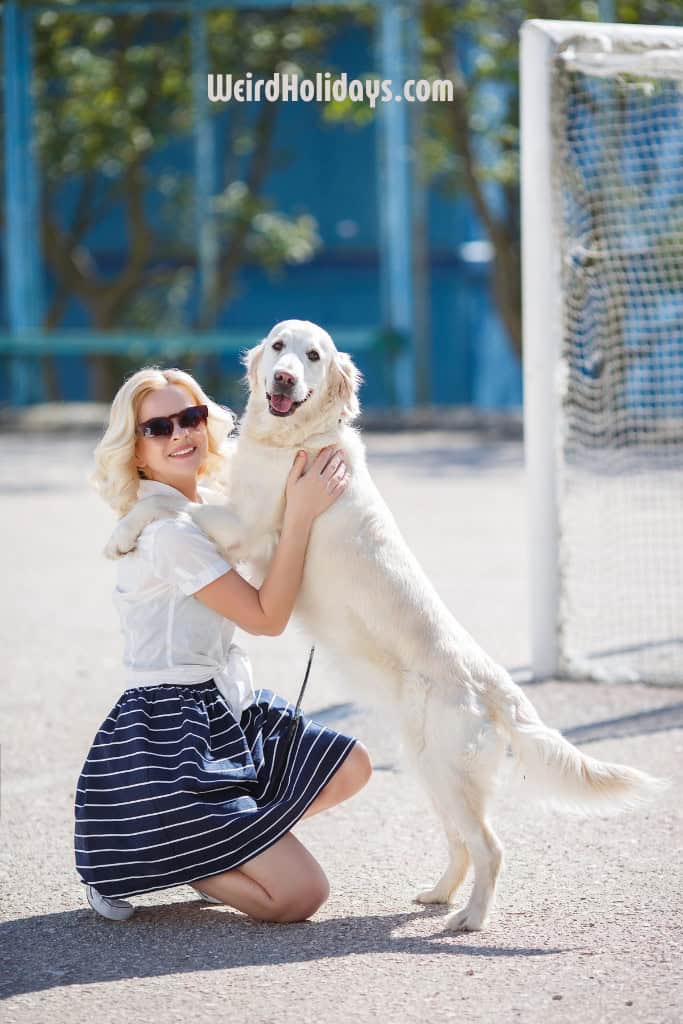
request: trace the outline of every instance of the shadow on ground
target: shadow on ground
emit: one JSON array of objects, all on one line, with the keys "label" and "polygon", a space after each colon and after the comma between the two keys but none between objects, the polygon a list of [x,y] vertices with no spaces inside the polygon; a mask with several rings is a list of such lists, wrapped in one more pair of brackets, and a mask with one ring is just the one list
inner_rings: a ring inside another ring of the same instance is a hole
[{"label": "shadow on ground", "polygon": [[228,908],[211,906],[193,900],[139,908],[128,922],[108,922],[88,909],[31,917],[0,926],[0,941],[6,953],[0,994],[3,998],[70,985],[78,985],[274,964],[316,962],[323,958],[390,952],[417,955],[473,955],[485,958],[558,956],[574,950],[487,945],[484,933],[476,943],[472,934],[441,931],[427,937],[393,935],[395,930],[424,915],[436,918],[447,915],[448,907],[426,907],[403,913],[306,921],[287,925],[255,921]]},{"label": "shadow on ground", "polygon": [[[683,729],[683,701],[665,706],[568,728],[562,730],[562,734],[573,743],[580,745],[611,739],[628,737],[678,729]],[[310,717],[319,722],[340,729],[344,721],[362,713],[362,708],[352,703],[333,704],[310,713]],[[396,770],[390,765],[375,766],[376,770]]]},{"label": "shadow on ground", "polygon": [[563,735],[570,741],[579,745],[608,739],[621,738],[683,728],[683,702],[654,709],[565,729]]}]

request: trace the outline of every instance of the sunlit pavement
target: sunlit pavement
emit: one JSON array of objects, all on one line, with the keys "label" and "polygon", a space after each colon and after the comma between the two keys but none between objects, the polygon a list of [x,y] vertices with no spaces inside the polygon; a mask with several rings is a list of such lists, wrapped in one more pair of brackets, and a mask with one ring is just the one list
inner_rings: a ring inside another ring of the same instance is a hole
[{"label": "sunlit pavement", "polygon": [[[235,911],[202,904],[187,886],[134,898],[138,911],[128,923],[104,922],[89,909],[73,867],[73,787],[94,733],[122,691],[121,644],[111,592],[116,567],[101,556],[114,516],[85,481],[97,435],[21,434],[2,434],[2,625],[4,663],[1,806],[7,875],[4,887],[3,976],[4,1022],[186,1020],[242,1018],[258,1022],[379,1021],[675,1022],[681,1002],[681,810],[683,695],[680,689],[551,682],[525,686],[543,716],[595,756],[632,764],[678,780],[668,795],[651,808],[609,819],[577,819],[519,805],[503,788],[491,816],[507,853],[497,906],[485,932],[459,935],[442,931],[446,907],[419,907],[411,897],[438,877],[444,867],[445,839],[422,791],[405,766],[390,715],[368,701],[316,650],[304,710],[361,738],[371,752],[376,770],[366,788],[349,802],[297,825],[295,833],[317,857],[330,879],[331,897],[310,922],[292,925],[257,924]],[[449,608],[482,645],[524,683],[529,663],[526,511],[521,443],[441,431],[365,434],[371,472],[411,547]],[[296,697],[309,650],[292,625],[281,638],[236,635],[252,654],[256,683]]]}]

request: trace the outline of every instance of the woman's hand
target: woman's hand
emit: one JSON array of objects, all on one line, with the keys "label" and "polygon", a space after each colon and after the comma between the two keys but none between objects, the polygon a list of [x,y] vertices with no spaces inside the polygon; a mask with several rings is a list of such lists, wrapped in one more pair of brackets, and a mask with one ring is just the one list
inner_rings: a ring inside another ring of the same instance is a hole
[{"label": "woman's hand", "polygon": [[307,468],[308,459],[305,452],[298,452],[289,474],[285,488],[286,506],[285,515],[303,518],[314,518],[331,506],[345,491],[349,478],[343,450],[334,445],[323,448]]}]

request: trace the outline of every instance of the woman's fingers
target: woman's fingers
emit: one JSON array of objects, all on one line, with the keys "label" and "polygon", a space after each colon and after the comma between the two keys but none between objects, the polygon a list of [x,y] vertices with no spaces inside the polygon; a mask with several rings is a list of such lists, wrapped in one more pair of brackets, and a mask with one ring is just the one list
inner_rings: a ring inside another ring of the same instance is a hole
[{"label": "woman's fingers", "polygon": [[329,465],[329,463],[336,454],[341,451],[334,445],[330,445],[321,450],[316,458],[315,463],[318,467],[321,475]]},{"label": "woman's fingers", "polygon": [[294,459],[289,473],[296,477],[301,476],[304,471],[305,471],[307,463],[307,457],[305,452],[298,452]]},{"label": "woman's fingers", "polygon": [[345,479],[336,484],[332,490],[330,490],[330,496],[335,498],[339,496],[344,493],[347,488],[348,478]]},{"label": "woman's fingers", "polygon": [[326,488],[329,494],[335,494],[346,486],[349,478],[348,470],[345,464],[342,464],[326,483]]},{"label": "woman's fingers", "polygon": [[344,454],[342,450],[336,449],[325,466],[320,475],[327,479],[328,479],[343,466],[345,465],[344,458]]}]

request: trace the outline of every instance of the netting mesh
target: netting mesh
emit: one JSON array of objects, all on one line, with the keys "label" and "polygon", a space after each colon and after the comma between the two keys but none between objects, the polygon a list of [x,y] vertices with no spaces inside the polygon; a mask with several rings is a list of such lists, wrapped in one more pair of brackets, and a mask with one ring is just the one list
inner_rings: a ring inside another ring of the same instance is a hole
[{"label": "netting mesh", "polygon": [[561,397],[558,488],[560,564],[560,672],[575,677],[667,683],[683,683],[683,47],[673,45],[649,53],[638,46],[573,39],[559,47],[552,69],[553,150],[556,229],[560,238],[563,332],[558,380]]}]

